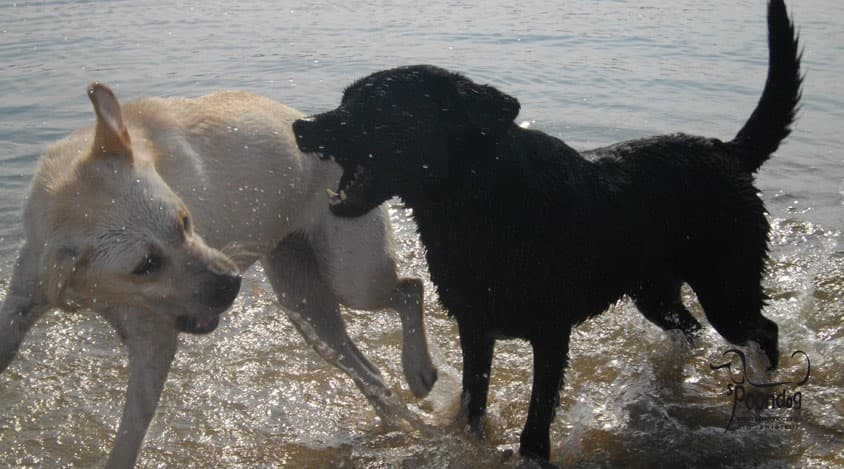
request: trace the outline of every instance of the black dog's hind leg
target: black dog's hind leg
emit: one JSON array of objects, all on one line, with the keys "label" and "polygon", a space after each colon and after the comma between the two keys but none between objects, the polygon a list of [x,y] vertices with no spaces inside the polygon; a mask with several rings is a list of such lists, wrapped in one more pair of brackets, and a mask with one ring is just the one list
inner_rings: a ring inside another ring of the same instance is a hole
[{"label": "black dog's hind leg", "polygon": [[761,283],[762,268],[737,255],[724,257],[701,266],[699,271],[689,281],[699,300],[710,323],[725,339],[734,344],[742,345],[749,341],[756,341],[769,359],[771,370],[778,366],[778,326],[772,321],[764,317],[761,313],[766,298],[762,290]]},{"label": "black dog's hind leg", "polygon": [[691,336],[701,329],[701,325],[683,305],[680,293],[682,282],[674,279],[666,279],[659,281],[651,281],[643,283],[637,291],[631,295],[637,307],[647,319],[664,330],[681,329],[687,336]]},{"label": "black dog's hind leg", "polygon": [[531,341],[533,348],[533,366],[534,370],[533,385],[527,421],[521,435],[519,452],[523,457],[547,461],[550,455],[550,425],[554,418],[556,410],[559,404],[559,393],[563,383],[563,374],[567,361],[570,330],[566,327],[564,333]]},{"label": "black dog's hind leg", "polygon": [[468,413],[469,431],[479,436],[483,435],[482,424],[486,409],[490,375],[495,340],[487,335],[485,330],[481,327],[469,326],[465,321],[459,323],[460,340],[463,358],[463,392],[462,399]]}]

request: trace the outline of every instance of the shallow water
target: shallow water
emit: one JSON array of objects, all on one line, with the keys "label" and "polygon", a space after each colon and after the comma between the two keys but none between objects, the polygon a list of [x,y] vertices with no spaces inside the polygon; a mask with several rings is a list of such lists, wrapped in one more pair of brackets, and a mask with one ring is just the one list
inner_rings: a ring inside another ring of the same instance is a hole
[{"label": "shallow water", "polygon": [[[246,5],[213,1],[173,5],[168,2],[25,2],[0,5],[0,294],[4,294],[22,231],[19,210],[38,157],[47,144],[92,121],[92,112],[83,91],[89,81],[108,82],[122,99],[147,95],[199,95],[221,88],[249,89],[312,113],[334,107],[348,82],[378,69],[410,63],[433,63],[460,71],[518,97],[523,107],[519,119],[584,149],[645,135],[681,131],[728,139],[739,129],[759,97],[767,68],[763,1],[589,1],[564,2],[488,2],[481,8],[446,1],[334,5],[327,2],[259,2]],[[709,368],[731,359],[723,354],[731,347],[710,328],[692,345],[649,324],[626,299],[575,329],[562,405],[552,428],[552,459],[559,464],[579,466],[844,466],[844,283],[842,127],[844,116],[840,77],[844,72],[841,26],[844,5],[834,0],[815,0],[791,4],[806,48],[804,104],[792,137],[760,172],[758,183],[772,220],[771,260],[765,285],[772,300],[765,314],[780,325],[783,369],[767,377],[749,349],[751,379],[795,381],[805,373],[805,360],[787,355],[800,349],[812,360],[809,382],[775,389],[801,395],[801,410],[777,409],[753,413],[738,404],[738,428],[752,415],[786,419],[725,431],[733,405],[728,372]],[[480,467],[516,465],[516,459],[502,459],[502,450],[514,448],[525,417],[530,378],[529,347],[517,342],[500,342],[494,363],[487,441],[477,442],[450,424],[459,392],[460,358],[455,325],[437,303],[429,282],[426,325],[441,378],[431,397],[417,403],[401,380],[399,319],[390,313],[347,311],[351,334],[418,414],[441,430],[435,438],[410,430],[385,430],[349,379],[317,358],[280,310],[259,267],[249,271],[239,299],[216,332],[207,337],[184,337],[139,461],[139,466]],[[52,313],[34,327],[14,364],[0,377],[0,466],[102,466],[118,423],[127,374],[121,344],[105,323],[94,316]],[[392,211],[405,273],[427,278],[424,256],[408,214],[397,204]],[[688,292],[695,316],[702,313]]]}]

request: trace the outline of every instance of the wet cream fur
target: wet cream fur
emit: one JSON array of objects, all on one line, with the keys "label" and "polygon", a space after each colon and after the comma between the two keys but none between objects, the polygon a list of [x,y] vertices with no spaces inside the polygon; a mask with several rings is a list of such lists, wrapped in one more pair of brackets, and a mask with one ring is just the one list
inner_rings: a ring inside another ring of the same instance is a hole
[{"label": "wet cream fur", "polygon": [[[128,349],[130,374],[124,411],[107,467],[133,466],[177,348],[177,319],[185,314],[205,319],[220,314],[195,301],[208,275],[239,273],[260,260],[282,306],[294,324],[320,355],[347,373],[384,418],[402,408],[387,389],[377,368],[364,357],[346,333],[338,305],[371,310],[389,308],[398,311],[403,323],[403,366],[409,385],[418,397],[428,393],[437,377],[428,352],[422,320],[422,289],[420,280],[398,278],[388,215],[383,207],[357,219],[340,219],[329,212],[324,189],[336,186],[341,172],[336,165],[298,152],[290,124],[302,114],[267,98],[244,92],[220,92],[194,99],[170,98],[141,99],[121,105],[108,87],[96,83],[87,90],[97,116],[94,126],[80,130],[51,146],[40,160],[24,209],[25,238],[0,315],[0,372],[10,364],[29,328],[49,309],[96,311],[114,326]],[[164,261],[154,276],[136,274],[152,250]]]}]

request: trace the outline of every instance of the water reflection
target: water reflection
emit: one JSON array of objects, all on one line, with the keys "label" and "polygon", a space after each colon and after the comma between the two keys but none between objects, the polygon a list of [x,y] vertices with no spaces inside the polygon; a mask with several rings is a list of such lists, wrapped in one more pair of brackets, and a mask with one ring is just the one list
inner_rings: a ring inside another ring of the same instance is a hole
[{"label": "water reflection", "polygon": [[[523,119],[581,149],[664,131],[685,131],[729,138],[755,102],[764,77],[764,20],[761,2],[730,2],[728,7],[684,0],[669,5],[654,0],[641,2],[492,3],[482,10],[464,4],[331,4],[307,2],[290,9],[271,2],[245,5],[212,1],[194,4],[111,2],[107,3],[43,2],[0,5],[0,86],[0,295],[5,293],[21,230],[19,208],[38,156],[47,144],[90,121],[89,106],[82,95],[86,82],[104,79],[129,95],[198,95],[221,88],[252,89],[310,112],[333,108],[350,79],[390,66],[427,61],[460,70],[520,97]],[[772,217],[772,258],[765,286],[772,299],[764,314],[780,324],[782,351],[804,350],[813,360],[812,379],[802,388],[803,406],[797,431],[724,430],[732,408],[727,379],[708,368],[730,347],[708,326],[692,346],[650,324],[626,300],[575,329],[561,408],[552,429],[554,462],[578,466],[734,466],[783,465],[836,467],[844,453],[844,348],[844,253],[841,249],[840,100],[836,92],[843,69],[838,41],[842,2],[792,3],[807,49],[806,101],[794,134],[758,177]],[[347,311],[350,334],[417,414],[442,430],[434,438],[408,430],[385,430],[356,387],[307,346],[280,310],[259,268],[245,279],[243,293],[218,330],[208,337],[184,337],[139,461],[140,467],[270,467],[488,467],[516,465],[517,460],[502,460],[502,450],[514,449],[526,414],[531,366],[526,344],[500,342],[493,369],[488,440],[479,443],[451,424],[459,396],[460,356],[455,326],[436,303],[429,281],[426,325],[441,379],[430,397],[418,403],[404,386],[401,369],[399,320],[394,314]],[[13,365],[0,378],[0,467],[101,467],[113,440],[125,390],[127,360],[114,333],[95,316],[50,314],[34,328]],[[405,211],[392,210],[405,273],[425,276],[424,252]],[[687,290],[693,314],[703,316]]]}]

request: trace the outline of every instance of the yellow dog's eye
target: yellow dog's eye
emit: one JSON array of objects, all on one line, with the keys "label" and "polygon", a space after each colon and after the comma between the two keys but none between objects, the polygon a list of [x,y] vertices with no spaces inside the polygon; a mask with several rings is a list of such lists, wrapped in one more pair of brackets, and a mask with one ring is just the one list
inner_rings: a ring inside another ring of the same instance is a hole
[{"label": "yellow dog's eye", "polygon": [[164,259],[161,255],[151,252],[146,254],[143,259],[132,272],[133,275],[142,276],[153,274],[161,269],[164,264]]},{"label": "yellow dog's eye", "polygon": [[190,217],[186,216],[185,215],[182,219],[182,225],[185,232],[190,233],[191,231],[191,222]]}]

